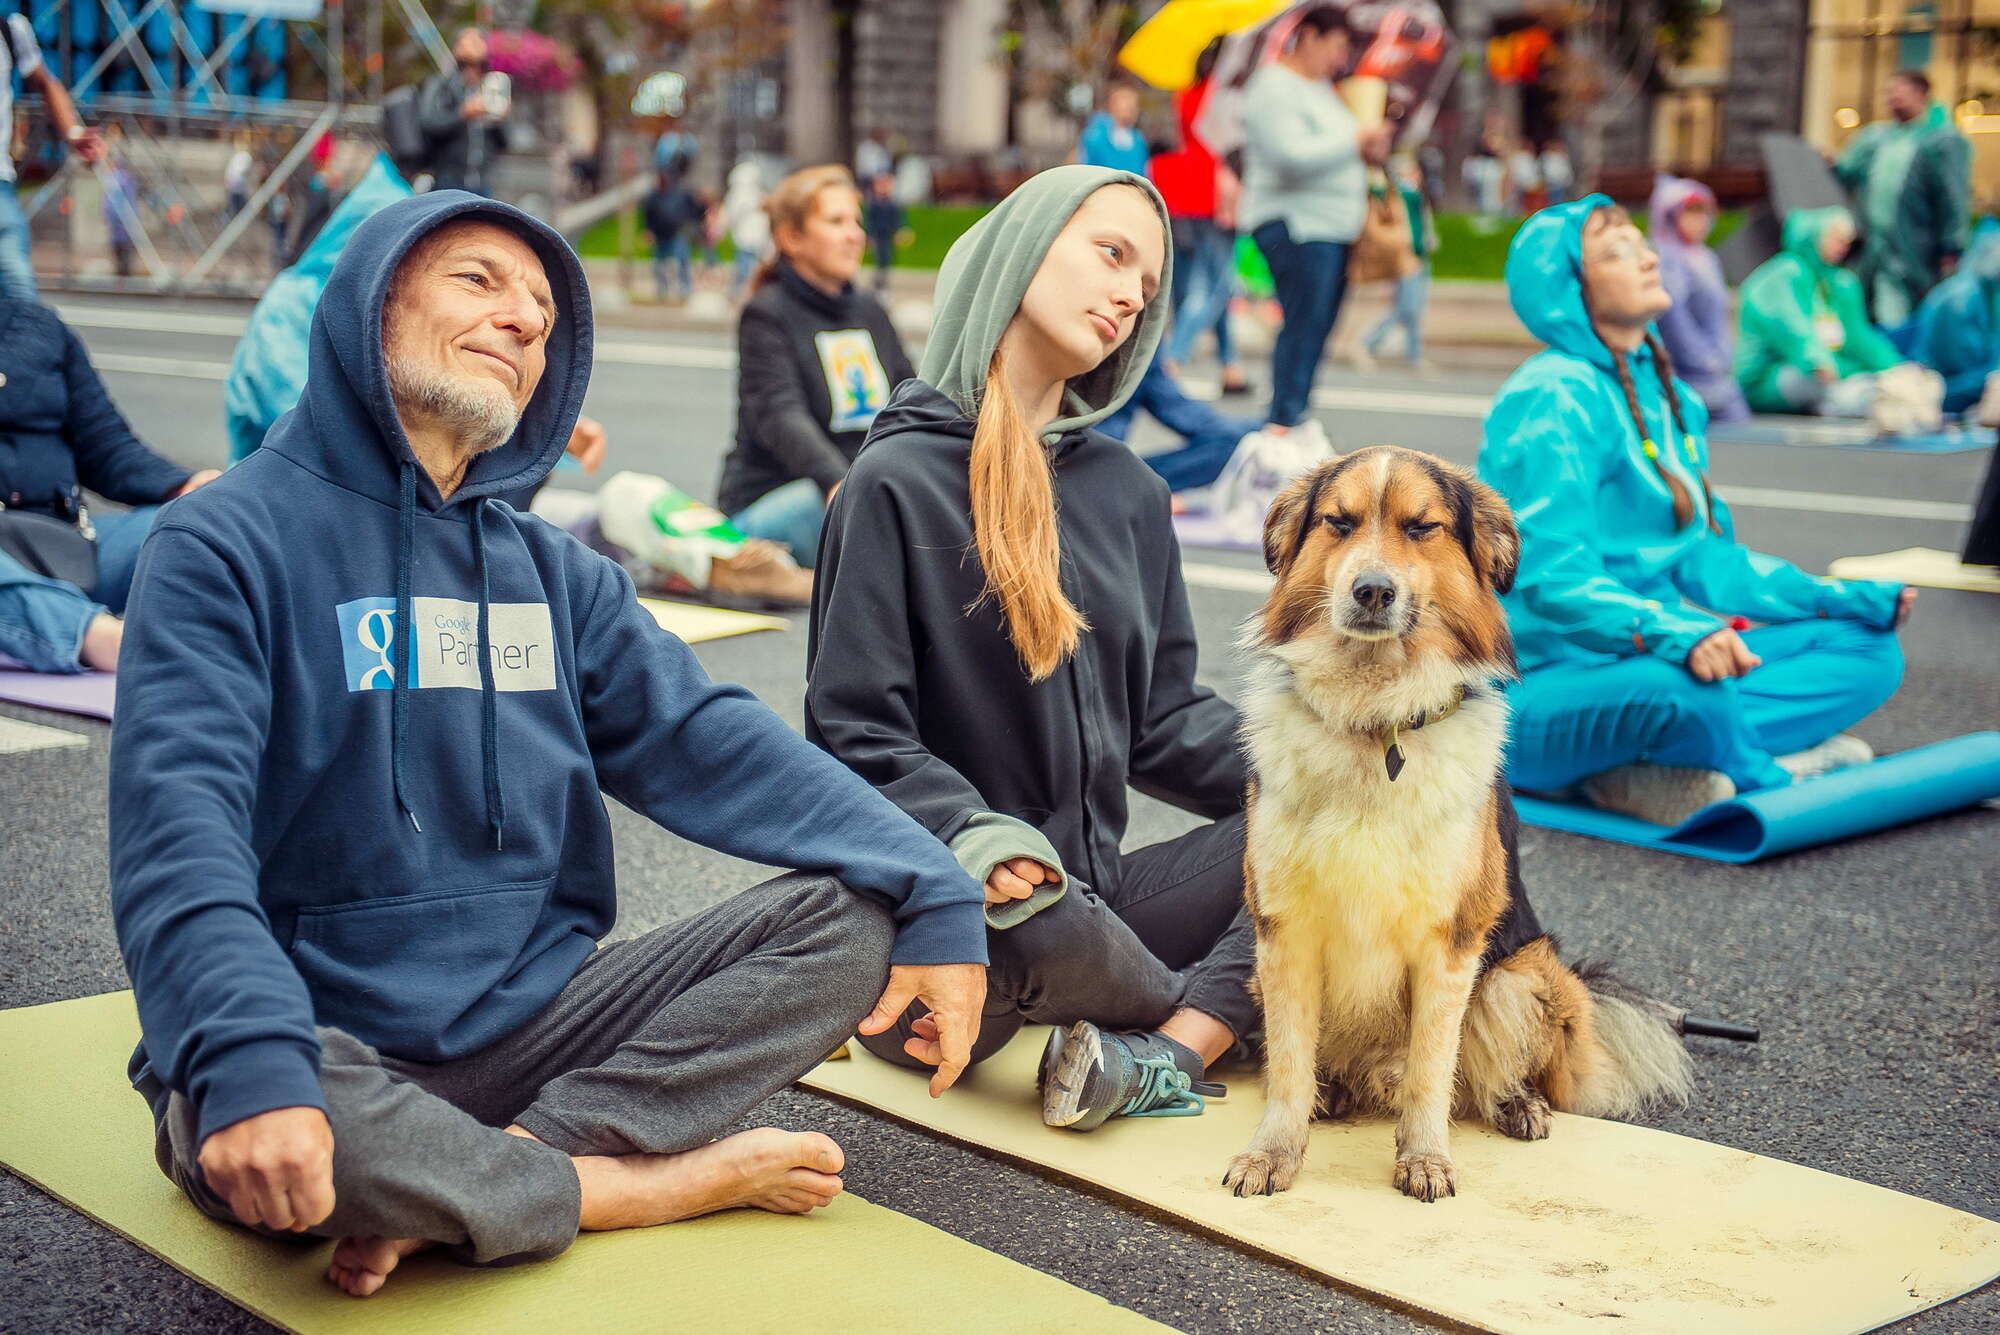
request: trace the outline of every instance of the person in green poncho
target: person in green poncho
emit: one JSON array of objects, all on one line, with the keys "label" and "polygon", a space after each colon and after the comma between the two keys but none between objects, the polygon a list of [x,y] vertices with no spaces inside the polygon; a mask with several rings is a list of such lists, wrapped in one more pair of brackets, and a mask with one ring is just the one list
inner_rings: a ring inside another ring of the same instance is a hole
[{"label": "person in green poncho", "polygon": [[1860,280],[1841,266],[1852,246],[1856,229],[1847,209],[1836,207],[1795,210],[1784,221],[1782,251],[1755,270],[1742,286],[1735,374],[1753,411],[1844,417],[1868,417],[1875,397],[1875,374],[1902,361],[1891,342],[1867,319]]},{"label": "person in green poncho", "polygon": [[1864,239],[1858,265],[1869,310],[1877,324],[1891,328],[1907,322],[1930,289],[1953,271],[1968,242],[1971,157],[1969,141],[1952,125],[1945,107],[1932,99],[1929,79],[1920,69],[1901,69],[1890,77],[1884,95],[1892,118],[1863,128],[1841,156],[1834,171],[1851,193],[1863,224]]}]

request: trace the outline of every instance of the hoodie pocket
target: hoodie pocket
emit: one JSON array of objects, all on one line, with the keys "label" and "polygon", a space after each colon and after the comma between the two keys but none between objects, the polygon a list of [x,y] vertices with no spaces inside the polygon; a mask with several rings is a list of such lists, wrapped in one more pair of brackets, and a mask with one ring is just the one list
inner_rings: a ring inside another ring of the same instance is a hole
[{"label": "hoodie pocket", "polygon": [[522,957],[529,953],[555,878],[437,891],[305,908],[299,913],[290,955],[312,994],[318,1023],[339,1028],[369,1044],[421,1060],[434,1059],[450,1047],[444,1037],[461,1018],[514,973]]}]

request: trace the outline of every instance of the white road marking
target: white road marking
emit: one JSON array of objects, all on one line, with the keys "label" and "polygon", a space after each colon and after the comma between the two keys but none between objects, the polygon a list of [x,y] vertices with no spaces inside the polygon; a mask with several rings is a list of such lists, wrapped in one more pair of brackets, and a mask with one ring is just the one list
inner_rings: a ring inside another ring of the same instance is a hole
[{"label": "white road marking", "polygon": [[1721,491],[1725,503],[1732,508],[1745,507],[1947,522],[1970,522],[1973,507],[1966,504],[1730,485]]},{"label": "white road marking", "polygon": [[86,746],[89,739],[67,730],[0,716],[0,755],[10,755],[42,750]]},{"label": "white road marking", "polygon": [[210,315],[115,307],[58,305],[55,309],[65,323],[75,327],[240,337],[247,328],[247,317]]},{"label": "white road marking", "polygon": [[1186,583],[1203,587],[1263,595],[1269,591],[1274,581],[1272,576],[1262,569],[1221,565],[1183,560],[1183,575]]},{"label": "white road marking", "polygon": [[230,369],[227,362],[206,362],[109,352],[100,353],[92,352],[91,361],[98,370],[105,371],[222,381],[226,380]]}]

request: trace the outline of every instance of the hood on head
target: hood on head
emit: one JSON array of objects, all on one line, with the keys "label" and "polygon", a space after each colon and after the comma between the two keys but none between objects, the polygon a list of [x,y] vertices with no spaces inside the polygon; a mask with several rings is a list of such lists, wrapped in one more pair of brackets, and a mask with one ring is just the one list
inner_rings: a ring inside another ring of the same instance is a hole
[{"label": "hood on head", "polygon": [[1503,274],[1512,308],[1530,332],[1550,347],[1610,367],[1610,356],[1588,316],[1582,285],[1582,234],[1589,216],[1599,209],[1614,206],[1604,194],[1594,194],[1537,211],[1520,226],[1510,244]]},{"label": "hood on head", "polygon": [[[586,280],[574,252],[557,232],[516,208],[461,191],[445,190],[393,202],[358,223],[334,266],[312,318],[307,382],[298,408],[277,423],[265,443],[338,483],[392,503],[397,499],[401,464],[414,459],[387,384],[382,321],[398,265],[419,240],[449,222],[467,219],[497,223],[525,239],[541,260],[558,313],[546,347],[546,369],[511,439],[475,459],[449,505],[454,506],[528,486],[544,477],[564,452],[587,388],[592,357],[592,320]],[[418,493],[427,509],[445,507],[427,473],[418,467]]]},{"label": "hood on head", "polygon": [[1962,267],[1984,283],[2000,282],[2000,221],[1991,216],[1981,220],[1975,228],[1965,256]]},{"label": "hood on head", "polygon": [[1782,226],[1781,251],[1803,260],[1815,269],[1824,269],[1829,267],[1821,256],[1819,248],[1822,237],[1828,229],[1838,223],[1845,223],[1851,232],[1854,226],[1852,214],[1844,207],[1838,205],[1794,210],[1787,215]]},{"label": "hood on head", "polygon": [[1093,425],[1121,407],[1142,380],[1169,317],[1173,253],[1164,236],[1169,224],[1164,202],[1150,182],[1134,173],[1079,164],[1051,168],[1028,179],[963,234],[948,252],[939,274],[933,324],[919,376],[973,415],[994,353],[1053,241],[1088,196],[1106,186],[1125,182],[1144,190],[1159,216],[1163,231],[1163,264],[1157,295],[1145,308],[1133,333],[1101,365],[1069,382],[1065,398],[1066,413],[1043,429],[1044,439]]},{"label": "hood on head", "polygon": [[1649,202],[1649,237],[1656,246],[1681,243],[1677,228],[1680,213],[1691,203],[1699,201],[1712,211],[1716,210],[1717,202],[1713,191],[1703,183],[1662,173],[1656,179],[1655,187]]}]

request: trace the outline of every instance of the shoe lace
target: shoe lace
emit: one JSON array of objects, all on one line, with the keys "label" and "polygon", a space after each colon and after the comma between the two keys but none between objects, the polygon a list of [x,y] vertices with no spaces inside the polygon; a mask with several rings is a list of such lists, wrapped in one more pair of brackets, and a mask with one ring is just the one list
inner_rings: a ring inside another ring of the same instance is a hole
[{"label": "shoe lace", "polygon": [[1120,1115],[1142,1117],[1200,1115],[1204,1110],[1206,1101],[1192,1090],[1193,1081],[1167,1053],[1135,1059],[1139,1080],[1137,1089],[1120,1111]]}]

